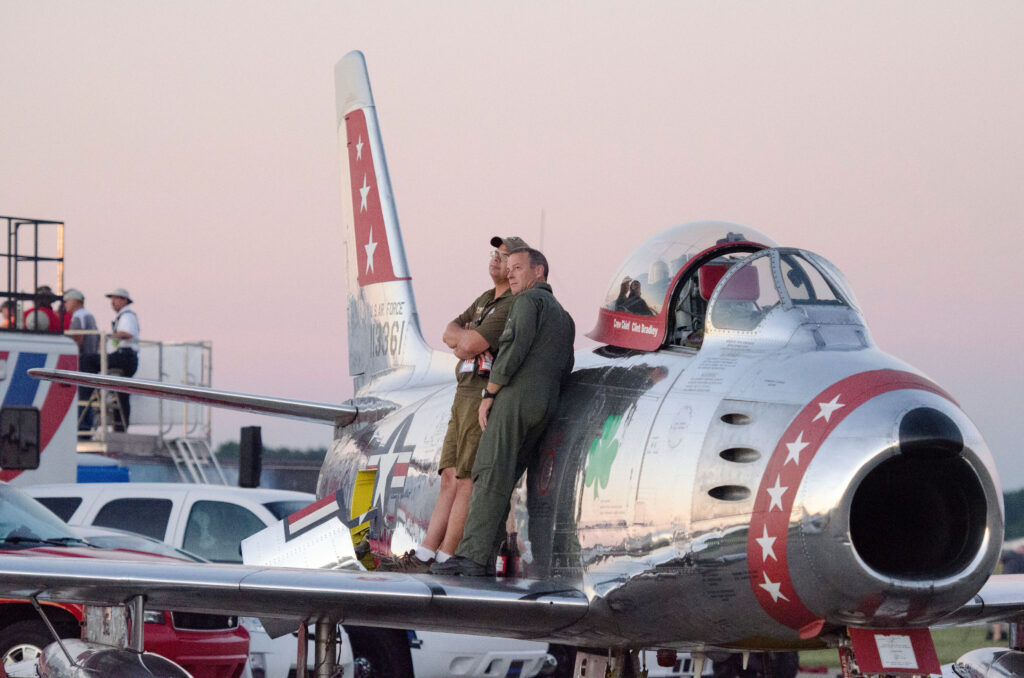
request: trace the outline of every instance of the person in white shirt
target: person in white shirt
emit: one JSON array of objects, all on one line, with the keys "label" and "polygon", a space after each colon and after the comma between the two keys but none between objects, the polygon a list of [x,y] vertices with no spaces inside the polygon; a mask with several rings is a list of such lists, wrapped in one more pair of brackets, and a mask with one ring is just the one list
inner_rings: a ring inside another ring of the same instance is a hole
[{"label": "person in white shirt", "polygon": [[[73,288],[64,292],[65,312],[71,315],[69,330],[98,330],[95,318],[84,306],[84,294],[80,291]],[[79,354],[78,369],[83,372],[97,374],[100,370],[100,338],[98,334],[71,335],[78,346]],[[83,431],[90,431],[93,425],[93,412],[91,407],[83,406],[92,398],[93,388],[79,387],[79,419],[78,430]]]},{"label": "person in white shirt", "polygon": [[[111,305],[117,315],[112,323],[111,348],[107,361],[108,370],[119,370],[121,376],[132,377],[138,369],[138,357],[139,321],[133,310],[126,307],[134,302],[125,288],[118,288],[106,295],[111,301]],[[126,393],[118,393],[117,397],[120,405],[121,414],[114,416],[114,431],[125,431],[130,421],[130,396]]]}]

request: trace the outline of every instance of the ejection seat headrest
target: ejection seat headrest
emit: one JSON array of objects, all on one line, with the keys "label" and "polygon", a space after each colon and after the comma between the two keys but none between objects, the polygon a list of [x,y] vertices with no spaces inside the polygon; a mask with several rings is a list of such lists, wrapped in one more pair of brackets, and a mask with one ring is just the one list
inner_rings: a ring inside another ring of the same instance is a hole
[{"label": "ejection seat headrest", "polygon": [[[751,266],[746,266],[733,277],[721,296],[722,300],[747,301],[756,301],[759,297],[759,283],[756,269]],[[706,264],[700,268],[698,273],[700,294],[705,301],[709,300],[715,288],[728,269],[726,264]]]}]

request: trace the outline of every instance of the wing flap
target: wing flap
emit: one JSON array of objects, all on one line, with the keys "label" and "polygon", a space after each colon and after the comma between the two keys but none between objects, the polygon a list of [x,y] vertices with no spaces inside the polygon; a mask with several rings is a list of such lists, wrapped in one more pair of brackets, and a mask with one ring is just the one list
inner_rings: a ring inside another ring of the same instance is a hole
[{"label": "wing flap", "polygon": [[263,414],[338,426],[345,426],[352,422],[360,412],[359,408],[349,405],[337,405],[239,393],[195,386],[172,384],[154,381],[55,369],[35,368],[28,371],[31,377],[67,384],[112,390],[134,394],[241,410]]},{"label": "wing flap", "polygon": [[352,624],[493,635],[527,639],[552,637],[561,629],[571,626],[589,611],[589,601],[583,593],[556,582],[447,577],[354,571],[255,567],[243,565],[131,562],[76,558],[26,557],[0,554],[0,596],[24,599],[36,594],[41,600],[115,606],[143,594],[147,607],[292,620],[296,627],[304,620],[328,619]]}]

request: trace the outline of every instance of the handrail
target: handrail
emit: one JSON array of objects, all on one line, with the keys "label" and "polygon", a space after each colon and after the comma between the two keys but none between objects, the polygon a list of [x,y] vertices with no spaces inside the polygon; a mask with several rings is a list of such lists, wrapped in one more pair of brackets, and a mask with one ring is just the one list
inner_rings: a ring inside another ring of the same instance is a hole
[{"label": "handrail", "polygon": [[[65,225],[63,221],[37,219],[9,216],[0,216],[0,222],[6,223],[7,239],[6,251],[0,254],[7,261],[7,278],[6,291],[1,294],[7,299],[30,300],[40,285],[40,263],[56,263],[56,289],[52,291],[58,299],[64,295],[64,241]],[[56,256],[40,255],[40,230],[41,226],[46,227],[55,226],[57,230],[56,237]],[[19,286],[19,268],[20,264],[32,264],[32,292],[17,292]],[[31,227],[31,253],[22,253],[19,241],[19,232],[22,227]]]},{"label": "handrail", "polygon": [[[173,342],[139,339],[140,369],[153,368],[152,360],[144,357],[154,349],[156,354],[155,375],[147,373],[146,378],[168,383],[212,387],[212,344],[208,341],[177,341]],[[211,439],[211,412],[209,407],[181,402],[181,429],[178,438],[201,438],[209,444]],[[77,329],[64,331],[65,336],[98,336],[100,343],[100,374],[109,376],[108,351],[112,333],[104,330]],[[165,402],[157,411],[158,419],[156,425],[161,442],[170,435],[175,425],[174,418],[165,422],[164,407],[171,405]],[[102,443],[106,442],[111,428],[106,406],[100,408],[100,424],[92,440]],[[172,374],[173,369],[166,359],[169,349],[181,349],[182,361],[182,372]],[[101,403],[107,403],[108,389],[98,389]],[[190,370],[194,360],[198,360],[198,373]]]}]

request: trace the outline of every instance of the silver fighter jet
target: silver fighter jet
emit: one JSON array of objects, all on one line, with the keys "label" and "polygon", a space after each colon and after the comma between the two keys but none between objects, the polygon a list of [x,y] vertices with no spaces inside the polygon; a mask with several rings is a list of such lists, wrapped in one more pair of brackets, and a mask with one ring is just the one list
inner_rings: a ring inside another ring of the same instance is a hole
[{"label": "silver fighter jet", "polygon": [[[232,613],[278,620],[290,629],[316,622],[493,634],[583,647],[577,666],[610,654],[624,672],[637,648],[685,648],[697,654],[836,647],[864,673],[928,673],[930,625],[1017,618],[1024,614],[1024,577],[993,576],[1004,530],[1002,496],[991,454],[977,428],[949,394],[922,373],[877,348],[845,277],[822,256],[797,248],[780,247],[766,235],[736,223],[700,222],[669,228],[642,243],[611,278],[592,336],[601,346],[577,353],[575,371],[512,507],[524,560],[521,579],[458,578],[320,569],[192,565],[165,567],[0,556],[0,595],[113,605],[136,604]],[[371,545],[380,556],[401,553],[421,541],[438,490],[437,467],[454,387],[454,356],[430,348],[422,336],[363,54],[352,51],[336,66],[337,110],[347,242],[349,361],[357,396],[337,406],[53,370],[33,370],[44,378],[306,419],[335,426],[336,435],[319,477],[318,496],[368,525]],[[995,650],[965,658],[961,668],[976,675],[1020,665],[1021,634],[1014,634],[1010,653]],[[373,488],[363,500],[355,484],[369,472]],[[864,632],[876,642],[857,645]]]}]

